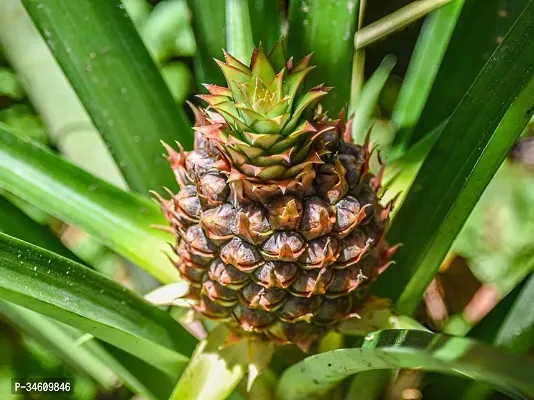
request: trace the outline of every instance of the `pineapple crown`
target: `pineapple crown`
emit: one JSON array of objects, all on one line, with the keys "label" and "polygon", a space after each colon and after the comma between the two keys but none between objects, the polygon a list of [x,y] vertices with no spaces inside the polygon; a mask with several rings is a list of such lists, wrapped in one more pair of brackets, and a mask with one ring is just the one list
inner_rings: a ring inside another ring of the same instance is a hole
[{"label": "pineapple crown", "polygon": [[[310,54],[294,65],[292,59],[286,62],[282,50],[281,42],[267,55],[261,45],[253,50],[249,67],[224,51],[225,62],[216,60],[226,79],[228,87],[206,84],[209,95],[198,95],[210,106],[205,112],[208,123],[194,128],[207,139],[215,141],[216,145],[232,166],[245,176],[265,180],[276,180],[294,178],[314,164],[322,163],[320,156],[327,150],[317,148],[318,139],[325,131],[335,129],[335,125],[320,123],[321,116],[316,111],[318,100],[328,93],[329,88],[319,85],[301,94],[299,90],[305,78],[315,66],[309,66]],[[276,74],[275,67],[279,67],[280,71]]]}]

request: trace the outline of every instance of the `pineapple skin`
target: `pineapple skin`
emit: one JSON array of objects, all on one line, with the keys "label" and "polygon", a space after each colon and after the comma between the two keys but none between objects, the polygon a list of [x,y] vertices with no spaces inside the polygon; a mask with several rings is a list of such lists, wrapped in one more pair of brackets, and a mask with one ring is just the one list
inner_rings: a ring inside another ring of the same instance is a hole
[{"label": "pineapple skin", "polygon": [[[383,238],[390,206],[382,207],[379,203],[380,172],[376,177],[369,173],[370,146],[350,143],[350,123],[346,124],[342,114],[335,120],[329,119],[316,104],[311,104],[312,111],[307,118],[296,116],[295,123],[304,121],[297,133],[301,135],[311,132],[309,136],[296,142],[300,148],[283,151],[277,159],[286,160],[292,174],[272,163],[257,166],[239,163],[242,154],[256,154],[238,140],[229,140],[234,128],[233,119],[217,109],[221,94],[231,96],[229,88],[207,86],[213,96],[202,96],[211,107],[202,111],[192,106],[196,119],[195,148],[191,151],[175,150],[166,145],[169,161],[180,188],[179,194],[171,194],[171,200],[159,199],[161,207],[177,239],[174,249],[180,260],[174,262],[182,277],[190,283],[189,297],[195,310],[205,317],[225,323],[240,335],[249,334],[283,344],[294,343],[304,348],[345,319],[356,316],[366,299],[370,283],[389,265],[390,250]],[[251,70],[259,58],[264,70],[267,58],[260,47],[252,57]],[[289,155],[301,154],[299,166],[291,165]],[[242,70],[246,69],[225,53],[227,64],[235,64]],[[309,91],[322,92],[328,91],[320,86]],[[269,139],[268,135],[261,135],[261,140]],[[258,79],[252,72],[251,79]]]}]

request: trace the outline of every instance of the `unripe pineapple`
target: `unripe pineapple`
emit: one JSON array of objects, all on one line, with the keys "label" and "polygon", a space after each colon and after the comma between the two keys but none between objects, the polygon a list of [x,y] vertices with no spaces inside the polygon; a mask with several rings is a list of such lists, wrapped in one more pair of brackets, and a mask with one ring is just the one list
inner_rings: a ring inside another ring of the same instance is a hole
[{"label": "unripe pineapple", "polygon": [[210,106],[203,110],[196,109],[195,148],[192,152],[176,151],[167,146],[169,160],[181,190],[169,200],[161,200],[162,207],[177,237],[175,250],[181,260],[175,264],[182,276],[191,284],[190,296],[196,311],[209,318],[226,322],[238,333],[253,333],[280,343],[295,343],[304,347],[341,321],[355,315],[365,298],[368,286],[387,264],[388,252],[383,236],[389,208],[380,207],[377,196],[379,179],[370,174],[368,168],[370,153],[368,144],[361,146],[348,142],[348,129],[342,116],[336,120],[329,119],[317,103],[330,90],[321,84],[304,93],[299,87],[313,67],[309,65],[310,55],[293,65],[292,60],[285,62],[279,45],[267,56],[261,46],[254,50],[248,67],[225,52],[225,63],[218,61],[229,87],[205,85],[210,94],[198,96]]}]

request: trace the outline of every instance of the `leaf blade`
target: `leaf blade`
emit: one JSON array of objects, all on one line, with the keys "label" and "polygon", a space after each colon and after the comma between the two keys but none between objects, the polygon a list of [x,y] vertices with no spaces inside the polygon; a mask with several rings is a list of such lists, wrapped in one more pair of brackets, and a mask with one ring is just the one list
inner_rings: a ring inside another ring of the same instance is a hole
[{"label": "leaf blade", "polygon": [[[454,239],[485,188],[503,160],[508,149],[529,121],[534,104],[534,82],[531,61],[534,57],[534,49],[528,44],[534,37],[531,27],[534,22],[534,2],[531,1],[511,31],[489,61],[452,117],[424,162],[388,234],[391,243],[404,243],[394,257],[398,264],[384,273],[374,286],[378,293],[397,300],[398,311],[407,314],[412,313]],[[488,90],[490,90],[492,101],[488,101]]]},{"label": "leaf blade", "polygon": [[527,369],[534,367],[533,361],[516,357],[468,339],[437,335],[417,330],[386,330],[369,334],[361,348],[336,350],[312,356],[290,367],[281,377],[278,388],[278,393],[282,400],[296,400],[308,398],[313,394],[327,391],[344,378],[354,373],[376,369],[421,368],[446,373],[459,373],[465,376],[491,383],[508,393],[517,396],[534,394],[534,385]]},{"label": "leaf blade", "polygon": [[149,304],[120,285],[106,278],[95,271],[50,252],[4,234],[0,234],[0,292],[3,298],[14,303],[46,315],[97,337],[137,356],[169,374],[177,373],[184,365],[194,346],[194,339],[166,313]]},{"label": "leaf blade", "polygon": [[115,386],[117,377],[111,368],[86,349],[79,347],[75,340],[62,329],[56,322],[51,320],[46,317],[32,311],[5,301],[0,301],[0,313],[20,329],[31,336],[59,358],[78,371],[86,374],[94,380],[102,387],[109,390]]},{"label": "leaf blade", "polygon": [[226,0],[226,32],[227,38],[226,40],[228,52],[244,64],[248,65],[254,46],[248,2],[248,0]]},{"label": "leaf blade", "polygon": [[156,66],[119,0],[82,0],[74,2],[62,0],[52,0],[45,3],[34,0],[24,0],[23,4],[77,93],[99,131],[105,140],[130,187],[144,194],[151,190],[160,190],[162,186],[176,188],[176,183],[162,156],[161,140],[169,142],[179,139],[185,148],[192,147],[193,137],[188,120],[183,111],[176,106]]},{"label": "leaf blade", "polygon": [[393,112],[392,121],[399,130],[395,139],[394,146],[398,143],[401,147],[393,150],[397,152],[404,152],[408,147],[411,137],[411,132],[415,127],[420,117],[441,64],[465,0],[454,0],[429,14],[424,23],[413,53],[407,73],[400,90],[398,99]]},{"label": "leaf blade", "polygon": [[162,251],[168,247],[167,243],[172,240],[171,236],[150,227],[151,224],[166,224],[157,207],[148,200],[134,194],[125,192],[96,178],[41,146],[31,141],[17,136],[5,125],[0,124],[0,186],[62,220],[81,228],[120,254],[131,260],[165,283],[179,280],[179,275]]},{"label": "leaf blade", "polygon": [[359,2],[355,1],[325,2],[300,0],[290,1],[288,18],[289,26],[289,32],[287,36],[288,56],[293,57],[295,62],[313,52],[313,61],[316,67],[309,75],[309,87],[322,83],[335,88],[328,95],[321,100],[325,110],[329,111],[330,116],[334,118],[341,109],[348,103],[350,95],[350,84],[354,51],[352,39],[356,31],[358,20]]}]

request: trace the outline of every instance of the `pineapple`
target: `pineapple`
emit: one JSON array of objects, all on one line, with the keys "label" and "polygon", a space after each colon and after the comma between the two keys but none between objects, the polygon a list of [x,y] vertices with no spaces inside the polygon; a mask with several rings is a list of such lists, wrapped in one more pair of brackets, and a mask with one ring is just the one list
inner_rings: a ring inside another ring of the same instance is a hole
[{"label": "pineapple", "polygon": [[176,151],[166,145],[169,160],[181,190],[169,200],[160,199],[160,204],[177,237],[175,251],[179,257],[176,267],[191,286],[189,297],[194,301],[194,309],[207,318],[224,321],[238,334],[249,333],[281,343],[294,343],[306,348],[314,340],[343,320],[355,316],[365,299],[369,285],[388,264],[388,248],[383,238],[389,207],[381,207],[377,196],[380,178],[369,173],[370,148],[367,143],[361,146],[349,142],[350,123],[345,123],[343,115],[333,121],[322,111],[319,101],[330,89],[321,85],[305,91],[300,87],[312,68],[309,55],[294,65],[292,59],[286,62],[280,44],[268,55],[261,46],[253,51],[249,67],[225,52],[225,63],[217,61],[229,86],[204,85],[210,94],[198,96],[209,105],[201,111],[192,105],[196,117],[195,150],[188,152]]}]

